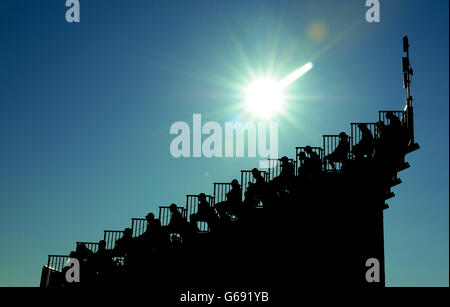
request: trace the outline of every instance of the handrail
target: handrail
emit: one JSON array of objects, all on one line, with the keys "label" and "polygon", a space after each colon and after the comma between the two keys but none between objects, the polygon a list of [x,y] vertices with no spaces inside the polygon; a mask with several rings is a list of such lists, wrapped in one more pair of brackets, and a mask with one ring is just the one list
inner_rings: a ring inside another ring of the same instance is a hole
[{"label": "handrail", "polygon": [[98,251],[99,243],[97,242],[76,242],[76,244],[77,246],[83,244],[90,250],[95,253],[96,252]]},{"label": "handrail", "polygon": [[123,231],[119,230],[104,230],[104,239],[106,243],[106,249],[114,249],[116,241],[122,237],[123,235]]},{"label": "handrail", "polygon": [[132,233],[132,237],[137,237],[141,235],[146,231],[147,225],[147,220],[144,218],[132,218],[132,227],[131,225]]}]

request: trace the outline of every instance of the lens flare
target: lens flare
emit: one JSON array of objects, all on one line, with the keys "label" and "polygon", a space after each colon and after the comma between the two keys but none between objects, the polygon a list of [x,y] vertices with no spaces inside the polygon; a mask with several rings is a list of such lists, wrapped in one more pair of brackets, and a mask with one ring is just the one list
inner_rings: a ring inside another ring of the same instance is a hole
[{"label": "lens flare", "polygon": [[260,117],[268,118],[273,114],[281,110],[282,110],[284,99],[283,90],[313,68],[313,64],[309,62],[279,81],[268,79],[262,79],[254,81],[246,90],[246,103],[251,112]]},{"label": "lens flare", "polygon": [[266,118],[271,116],[275,112],[280,110],[282,105],[283,99],[282,89],[278,82],[268,79],[264,79],[255,81],[247,90],[247,104],[251,111],[257,115]]}]

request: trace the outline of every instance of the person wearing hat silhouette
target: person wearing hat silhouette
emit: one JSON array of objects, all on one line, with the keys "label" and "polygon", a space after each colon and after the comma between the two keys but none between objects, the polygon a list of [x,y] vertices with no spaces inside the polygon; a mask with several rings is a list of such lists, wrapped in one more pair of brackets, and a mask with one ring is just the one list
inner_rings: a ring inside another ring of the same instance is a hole
[{"label": "person wearing hat silhouette", "polygon": [[339,141],[338,145],[334,151],[330,154],[326,156],[325,155],[324,162],[328,161],[334,170],[336,170],[335,163],[337,162],[344,163],[348,160],[348,156],[350,147],[347,134],[345,132],[341,132],[339,135]]}]

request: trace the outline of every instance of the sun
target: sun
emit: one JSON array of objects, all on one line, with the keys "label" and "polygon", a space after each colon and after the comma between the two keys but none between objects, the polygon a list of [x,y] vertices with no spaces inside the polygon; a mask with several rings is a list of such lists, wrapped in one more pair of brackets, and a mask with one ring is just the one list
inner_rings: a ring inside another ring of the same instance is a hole
[{"label": "sun", "polygon": [[268,118],[278,112],[282,109],[283,101],[283,89],[279,82],[269,79],[261,79],[255,81],[247,88],[246,93],[246,104],[250,112],[260,117]]}]

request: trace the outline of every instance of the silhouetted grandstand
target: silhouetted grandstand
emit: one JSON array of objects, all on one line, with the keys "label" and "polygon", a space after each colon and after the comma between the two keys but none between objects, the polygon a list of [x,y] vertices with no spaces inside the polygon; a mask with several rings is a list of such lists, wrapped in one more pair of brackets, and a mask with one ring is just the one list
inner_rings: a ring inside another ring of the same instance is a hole
[{"label": "silhouetted grandstand", "polygon": [[[254,170],[242,170],[240,174],[240,189],[233,190],[231,179],[214,183],[212,195],[206,195],[203,204],[199,195],[186,195],[186,207],[160,207],[159,217],[131,218],[131,237],[126,237],[123,230],[105,230],[103,239],[106,246],[100,250],[98,242],[76,242],[76,250],[69,256],[79,259],[81,267],[81,280],[79,284],[67,283],[64,278],[65,268],[69,255],[48,255],[48,262],[42,269],[41,287],[53,288],[66,287],[118,285],[147,285],[150,292],[165,286],[180,288],[207,287],[258,287],[269,288],[281,285],[294,288],[303,283],[314,285],[380,287],[385,286],[383,212],[389,207],[385,201],[394,196],[390,188],[401,183],[397,173],[409,167],[404,155],[420,148],[414,141],[413,112],[410,84],[412,73],[408,52],[408,40],[404,37],[404,50],[407,54],[403,61],[404,84],[407,94],[404,110],[380,111],[375,122],[350,124],[349,134],[324,135],[321,146],[304,146],[295,148],[295,157],[282,160],[269,159],[269,170],[258,170],[265,182],[255,179]],[[366,279],[366,261],[371,258],[377,258],[381,265],[381,279],[379,283],[368,283]],[[293,176],[286,172],[293,165]]]}]

